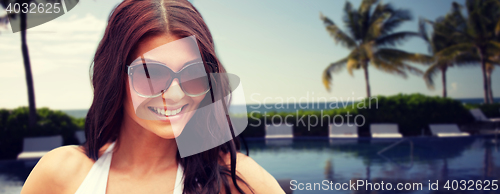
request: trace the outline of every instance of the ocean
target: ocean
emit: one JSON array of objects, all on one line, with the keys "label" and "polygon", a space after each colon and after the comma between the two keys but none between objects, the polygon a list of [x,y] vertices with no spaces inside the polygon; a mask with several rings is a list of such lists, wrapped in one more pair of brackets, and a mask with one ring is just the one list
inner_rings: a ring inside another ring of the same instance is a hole
[{"label": "ocean", "polygon": [[[288,103],[280,104],[282,103],[274,104],[262,104],[234,105],[230,106],[230,112],[236,114],[245,113],[245,111],[249,113],[253,111],[262,112],[294,112],[297,110],[325,110],[339,108],[346,106],[352,105],[353,101],[347,101],[343,102],[337,102],[305,103]],[[73,110],[60,110],[71,116],[77,118],[85,118],[88,111],[88,109],[77,109]],[[465,104],[479,104],[483,103],[483,98],[464,98],[462,99],[454,99],[460,101]],[[500,102],[500,98],[494,98],[494,102]]]}]

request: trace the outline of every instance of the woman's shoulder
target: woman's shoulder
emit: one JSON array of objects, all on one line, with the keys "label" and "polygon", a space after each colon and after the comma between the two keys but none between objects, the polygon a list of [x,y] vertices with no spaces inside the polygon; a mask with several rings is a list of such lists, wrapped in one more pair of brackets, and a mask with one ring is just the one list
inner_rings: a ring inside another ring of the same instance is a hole
[{"label": "woman's shoulder", "polygon": [[82,167],[84,168],[89,165],[93,165],[94,160],[88,158],[84,149],[82,146],[70,145],[59,147],[49,152],[41,158],[36,167],[44,167],[44,171],[51,172],[57,174],[52,176],[55,178],[59,178],[59,181],[67,181],[67,179],[71,178],[80,171],[81,171]]},{"label": "woman's shoulder", "polygon": [[50,151],[41,158],[31,172],[23,187],[22,193],[74,193],[79,186],[83,181],[95,161],[87,157],[85,150],[82,146],[70,145],[59,147]]},{"label": "woman's shoulder", "polygon": [[[245,183],[248,184],[253,191],[253,193],[284,193],[284,192],[274,177],[270,174],[256,162],[250,157],[242,153],[237,152],[236,157],[236,174],[246,182],[238,182],[238,186],[243,189],[247,193],[252,193]],[[227,154],[223,154],[223,158],[226,165],[230,167],[231,159],[230,155],[228,152]],[[238,193],[234,185],[231,185],[231,193]]]}]

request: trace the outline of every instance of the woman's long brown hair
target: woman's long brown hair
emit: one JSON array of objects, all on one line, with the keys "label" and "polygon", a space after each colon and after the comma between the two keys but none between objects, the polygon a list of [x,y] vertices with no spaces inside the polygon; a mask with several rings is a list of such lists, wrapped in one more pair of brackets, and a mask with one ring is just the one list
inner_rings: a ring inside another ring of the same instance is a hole
[{"label": "woman's long brown hair", "polygon": [[[96,52],[91,69],[91,79],[93,87],[94,96],[92,104],[88,112],[85,123],[85,133],[87,140],[84,146],[88,157],[97,160],[100,148],[108,142],[115,141],[119,134],[124,112],[124,94],[126,94],[126,75],[125,70],[131,54],[139,42],[146,37],[161,34],[169,34],[180,38],[195,35],[203,60],[210,63],[205,63],[208,73],[225,73],[225,70],[216,57],[213,40],[210,32],[199,12],[186,0],[125,0],[117,6],[111,14],[105,32]],[[237,179],[249,187],[236,173],[236,153],[240,148],[238,139],[235,138],[221,145],[198,154],[182,158],[177,154],[179,160],[184,169],[184,193],[220,193],[223,188],[226,193],[231,193],[230,184],[228,176],[232,178],[232,183],[240,193],[244,193],[238,184]],[[213,115],[214,119],[208,119],[209,125],[221,125],[221,118],[228,117],[223,110],[213,110],[212,114],[194,114],[193,119],[197,115]],[[229,88],[227,80],[211,82],[213,88]],[[224,165],[222,154],[230,153],[230,169]],[[235,132],[231,131],[233,138]],[[217,90],[226,92],[226,90]]]}]

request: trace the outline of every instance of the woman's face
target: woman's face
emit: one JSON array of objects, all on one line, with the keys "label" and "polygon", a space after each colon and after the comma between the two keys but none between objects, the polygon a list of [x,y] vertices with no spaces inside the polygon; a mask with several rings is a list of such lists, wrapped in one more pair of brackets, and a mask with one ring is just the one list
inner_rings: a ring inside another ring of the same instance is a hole
[{"label": "woman's face", "polygon": [[[127,91],[124,104],[125,119],[130,119],[134,121],[143,128],[163,138],[169,139],[177,137],[182,131],[187,123],[192,117],[201,102],[206,94],[194,97],[186,95],[179,85],[179,81],[176,77],[167,89],[159,97],[149,98],[140,97],[130,86],[130,76],[127,76]],[[142,57],[147,61],[156,61],[164,64],[174,72],[179,72],[185,65],[195,61],[201,61],[199,51],[196,45],[191,42],[181,40],[176,42],[179,38],[168,35],[158,35],[143,39],[134,50],[130,58],[134,60]],[[148,115],[148,117],[153,117],[156,119],[145,119],[143,115]],[[162,114],[155,111],[166,108]],[[169,112],[171,116],[163,116]],[[161,49],[166,46],[167,50]]]}]

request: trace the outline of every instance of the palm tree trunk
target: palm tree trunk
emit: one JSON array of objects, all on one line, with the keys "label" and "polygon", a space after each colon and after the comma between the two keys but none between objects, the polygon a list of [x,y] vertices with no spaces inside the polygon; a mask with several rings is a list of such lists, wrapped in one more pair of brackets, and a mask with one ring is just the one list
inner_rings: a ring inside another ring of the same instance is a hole
[{"label": "palm tree trunk", "polygon": [[26,81],[27,85],[29,104],[29,128],[32,129],[35,127],[36,123],[36,115],[37,117],[36,111],[35,98],[33,80],[31,71],[31,67],[29,54],[26,37],[27,21],[27,14],[22,12],[20,14],[21,45],[22,51],[25,70]]},{"label": "palm tree trunk", "polygon": [[483,179],[487,179],[490,178],[493,173],[494,168],[493,161],[493,156],[491,152],[492,151],[491,147],[487,145],[484,149],[485,149],[484,155],[483,170]]},{"label": "palm tree trunk", "polygon": [[447,164],[447,160],[445,157],[443,160],[443,166],[441,172],[441,179],[444,180],[448,180],[449,171],[448,162]]},{"label": "palm tree trunk", "polygon": [[488,92],[488,96],[490,103],[494,103],[494,100],[492,90],[491,76],[492,72],[492,68],[488,68],[486,72],[486,76],[488,81],[488,87],[489,85]]},{"label": "palm tree trunk", "polygon": [[369,182],[371,182],[371,159],[369,159],[366,166],[366,180]]},{"label": "palm tree trunk", "polygon": [[488,83],[486,65],[485,54],[484,49],[480,48],[478,48],[479,53],[480,57],[482,74],[483,78],[483,82],[484,98],[484,103],[486,104],[490,104],[490,102],[488,96],[489,87]]},{"label": "palm tree trunk", "polygon": [[445,66],[441,68],[442,77],[442,81],[443,89],[442,94],[443,98],[446,98],[447,96],[447,90],[446,75],[447,67]]},{"label": "palm tree trunk", "polygon": [[364,75],[365,76],[366,90],[367,96],[368,98],[371,97],[371,91],[369,81],[368,65],[368,61],[366,61],[363,65],[362,63],[363,67]]}]

